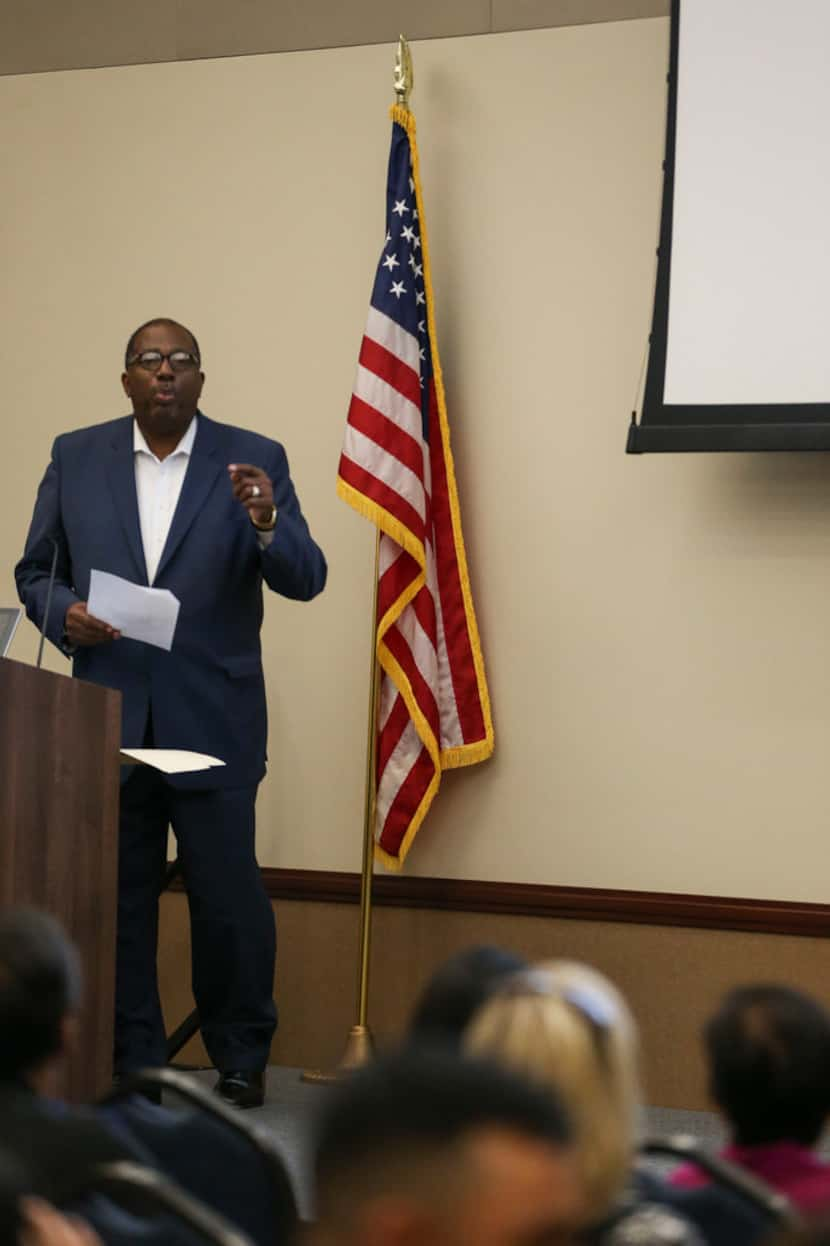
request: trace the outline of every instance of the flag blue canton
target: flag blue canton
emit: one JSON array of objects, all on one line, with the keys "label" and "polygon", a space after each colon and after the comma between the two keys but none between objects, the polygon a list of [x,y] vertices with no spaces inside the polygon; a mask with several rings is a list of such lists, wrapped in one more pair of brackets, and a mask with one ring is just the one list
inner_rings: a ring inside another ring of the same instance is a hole
[{"label": "flag blue canton", "polygon": [[372,306],[399,324],[416,338],[420,347],[420,371],[422,390],[422,411],[426,422],[432,366],[429,338],[423,259],[409,139],[402,126],[394,122],[387,178],[386,240],[378,267],[371,299]]}]

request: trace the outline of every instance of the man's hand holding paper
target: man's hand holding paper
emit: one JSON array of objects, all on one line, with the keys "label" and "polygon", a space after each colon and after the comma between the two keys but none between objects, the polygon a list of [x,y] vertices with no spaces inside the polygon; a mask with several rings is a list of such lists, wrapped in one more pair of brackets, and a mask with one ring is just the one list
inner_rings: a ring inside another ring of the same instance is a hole
[{"label": "man's hand holding paper", "polygon": [[[87,617],[90,622],[102,621],[112,634],[101,639],[116,639],[118,634],[166,649],[171,650],[180,607],[179,599],[168,590],[141,586],[114,575],[93,569],[91,573]],[[80,643],[98,643],[93,640]]]},{"label": "man's hand holding paper", "polygon": [[90,614],[85,602],[77,602],[70,606],[66,612],[64,625],[67,639],[71,647],[76,648],[108,643],[119,638],[121,634],[117,629]]}]

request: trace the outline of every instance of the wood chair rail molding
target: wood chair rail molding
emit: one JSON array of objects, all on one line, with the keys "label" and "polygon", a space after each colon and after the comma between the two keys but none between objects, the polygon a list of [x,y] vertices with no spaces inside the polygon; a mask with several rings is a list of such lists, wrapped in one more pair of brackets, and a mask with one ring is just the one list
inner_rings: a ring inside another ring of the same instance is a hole
[{"label": "wood chair rail molding", "polygon": [[[434,878],[376,874],[372,891],[375,906],[442,910],[534,917],[757,932],[765,934],[822,937],[830,936],[830,904],[677,893]],[[292,869],[264,868],[261,872],[271,899],[358,904],[360,881],[358,873]],[[181,889],[180,878],[173,886]]]}]

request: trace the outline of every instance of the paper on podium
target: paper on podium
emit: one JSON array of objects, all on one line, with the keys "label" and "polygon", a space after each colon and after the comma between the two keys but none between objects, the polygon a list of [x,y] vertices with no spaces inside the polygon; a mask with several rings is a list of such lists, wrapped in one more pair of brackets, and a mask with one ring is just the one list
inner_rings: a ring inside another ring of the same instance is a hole
[{"label": "paper on podium", "polygon": [[206,770],[210,768],[224,766],[225,762],[214,757],[191,751],[149,748],[121,749],[120,758],[123,764],[137,763],[151,766],[166,774],[179,774]]},{"label": "paper on podium", "polygon": [[138,585],[115,575],[92,568],[87,606],[89,614],[119,630],[124,636],[158,646],[169,651],[172,646],[180,605],[179,600],[168,589],[157,589]]}]

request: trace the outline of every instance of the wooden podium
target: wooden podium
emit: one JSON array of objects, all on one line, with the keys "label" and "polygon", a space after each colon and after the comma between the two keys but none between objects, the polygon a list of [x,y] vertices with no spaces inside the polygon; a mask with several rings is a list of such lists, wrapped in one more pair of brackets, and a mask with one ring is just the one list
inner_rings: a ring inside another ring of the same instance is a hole
[{"label": "wooden podium", "polygon": [[81,952],[85,983],[80,1040],[67,1070],[63,1092],[73,1101],[90,1100],[111,1086],[117,887],[117,862],[121,693],[6,659],[0,659],[0,904],[4,906],[27,904],[46,910],[62,922]]}]

